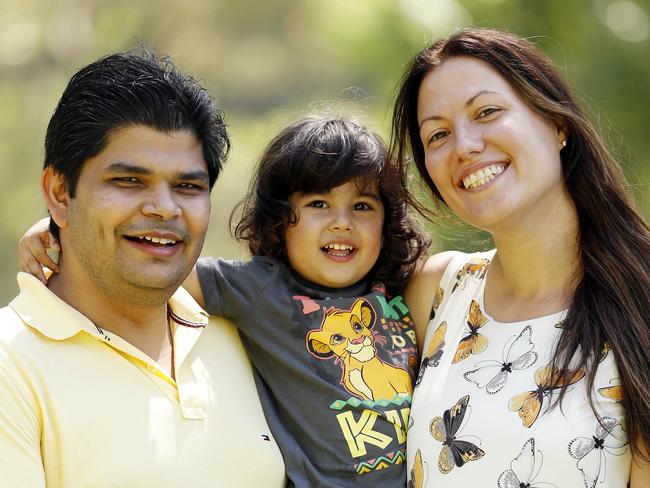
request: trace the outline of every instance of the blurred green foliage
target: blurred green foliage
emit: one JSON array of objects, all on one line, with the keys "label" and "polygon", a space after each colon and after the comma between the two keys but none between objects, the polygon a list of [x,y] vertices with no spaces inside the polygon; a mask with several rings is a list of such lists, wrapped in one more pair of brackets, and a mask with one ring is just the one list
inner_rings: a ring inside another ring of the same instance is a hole
[{"label": "blurred green foliage", "polygon": [[[211,227],[203,254],[236,257],[244,252],[228,235],[228,215],[245,191],[257,154],[280,127],[299,115],[316,109],[353,114],[387,137],[394,88],[409,57],[434,38],[466,24],[502,28],[533,38],[563,69],[621,161],[644,214],[650,217],[650,150],[648,96],[650,83],[648,5],[634,0],[264,0],[194,0],[187,2],[167,0],[54,0],[0,0],[0,212],[1,270],[0,301],[5,304],[16,294],[17,241],[26,229],[46,212],[39,189],[45,127],[68,78],[79,68],[105,53],[133,49],[142,44],[172,56],[182,69],[202,80],[226,114],[234,145],[226,170],[214,189]],[[475,247],[482,236],[451,225],[433,228],[435,249]]]}]

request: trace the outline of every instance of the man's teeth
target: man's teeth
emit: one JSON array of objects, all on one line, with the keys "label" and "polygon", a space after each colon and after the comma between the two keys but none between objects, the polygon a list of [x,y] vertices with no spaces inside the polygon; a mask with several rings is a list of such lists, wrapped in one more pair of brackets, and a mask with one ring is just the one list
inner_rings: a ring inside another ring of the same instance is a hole
[{"label": "man's teeth", "polygon": [[466,189],[473,188],[477,188],[485,184],[493,179],[498,175],[504,172],[507,166],[504,164],[497,164],[485,167],[465,177],[462,181],[463,185]]},{"label": "man's teeth", "polygon": [[169,244],[176,244],[177,241],[164,238],[152,237],[146,236],[140,237],[140,239],[142,239],[158,244],[166,245]]}]

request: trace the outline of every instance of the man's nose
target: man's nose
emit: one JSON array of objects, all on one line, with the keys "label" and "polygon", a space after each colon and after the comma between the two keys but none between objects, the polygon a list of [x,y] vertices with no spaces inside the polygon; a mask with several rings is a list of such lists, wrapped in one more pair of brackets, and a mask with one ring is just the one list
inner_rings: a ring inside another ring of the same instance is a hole
[{"label": "man's nose", "polygon": [[145,215],[158,218],[164,220],[170,220],[180,215],[181,213],[181,208],[177,201],[172,188],[167,185],[158,185],[148,193],[147,198],[143,205],[142,210]]}]

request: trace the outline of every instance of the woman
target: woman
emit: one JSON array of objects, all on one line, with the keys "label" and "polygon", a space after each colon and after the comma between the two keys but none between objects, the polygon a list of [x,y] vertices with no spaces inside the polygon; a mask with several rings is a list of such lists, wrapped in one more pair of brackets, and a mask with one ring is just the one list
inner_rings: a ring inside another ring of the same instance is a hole
[{"label": "woman", "polygon": [[394,114],[393,152],[400,161],[410,152],[419,172],[433,194],[461,219],[492,234],[497,251],[469,255],[450,251],[432,256],[409,286],[406,297],[415,319],[423,352],[421,372],[414,395],[408,439],[408,459],[411,486],[610,486],[648,486],[650,475],[647,447],[650,441],[650,231],[628,194],[622,173],[551,62],[530,43],[514,35],[494,30],[466,28],[418,53],[402,79]]}]

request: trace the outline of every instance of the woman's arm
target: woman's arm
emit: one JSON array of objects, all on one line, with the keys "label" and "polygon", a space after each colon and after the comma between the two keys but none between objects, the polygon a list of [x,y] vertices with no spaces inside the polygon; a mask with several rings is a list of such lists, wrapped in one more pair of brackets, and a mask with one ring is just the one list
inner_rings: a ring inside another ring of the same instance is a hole
[{"label": "woman's arm", "polygon": [[415,327],[418,346],[421,353],[436,292],[445,270],[451,261],[459,253],[455,251],[446,251],[434,255],[430,257],[420,265],[409,281],[404,293],[404,298],[411,314]]},{"label": "woman's arm", "polygon": [[[640,459],[635,459],[633,458],[631,466],[631,474],[629,488],[650,488],[650,463],[644,461]],[[642,451],[648,458],[648,453],[647,446],[642,445],[642,441],[637,441],[640,445],[638,450]]]}]

